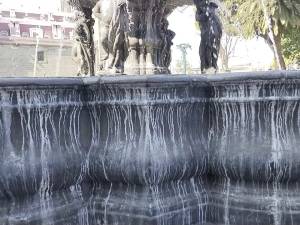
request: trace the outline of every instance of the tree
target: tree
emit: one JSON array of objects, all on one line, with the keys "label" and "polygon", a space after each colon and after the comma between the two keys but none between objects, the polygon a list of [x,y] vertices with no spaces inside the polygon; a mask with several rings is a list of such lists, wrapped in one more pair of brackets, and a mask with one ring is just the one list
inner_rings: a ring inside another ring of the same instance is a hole
[{"label": "tree", "polygon": [[221,42],[220,55],[222,70],[227,71],[229,71],[230,70],[229,65],[229,61],[232,56],[234,52],[239,39],[236,37],[226,33],[224,33],[223,37]]},{"label": "tree", "polygon": [[298,29],[286,29],[288,30],[284,33],[282,42],[283,52],[284,57],[287,63],[287,64],[291,65],[292,64],[300,64],[300,28],[296,28]]},{"label": "tree", "polygon": [[234,19],[238,21],[239,25],[240,25],[243,36],[247,38],[251,38],[256,35],[261,37],[265,39],[265,40],[272,50],[277,63],[280,69],[286,69],[285,61],[283,55],[282,42],[283,36],[287,29],[292,27],[293,29],[297,26],[300,26],[300,9],[299,5],[292,0],[225,0],[225,2],[233,8],[235,8],[234,13]]},{"label": "tree", "polygon": [[232,6],[226,5],[226,1],[225,4],[221,4],[220,7],[220,16],[222,23],[224,32],[223,37],[221,42],[220,55],[222,69],[225,71],[229,71],[230,70],[229,65],[229,61],[230,59],[233,55],[235,51],[236,46],[239,40],[240,36],[239,26],[236,22],[236,21],[232,19],[232,11],[227,9],[231,7]]}]

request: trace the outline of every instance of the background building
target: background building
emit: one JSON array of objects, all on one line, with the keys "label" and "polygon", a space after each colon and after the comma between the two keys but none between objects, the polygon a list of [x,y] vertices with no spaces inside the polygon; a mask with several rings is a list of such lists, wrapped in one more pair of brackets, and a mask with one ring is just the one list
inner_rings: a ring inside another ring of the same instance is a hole
[{"label": "background building", "polygon": [[0,12],[0,51],[2,52],[0,55],[0,76],[68,76],[76,74],[77,67],[71,56],[73,41],[72,42],[74,24],[71,11],[68,7],[66,1],[62,0],[60,12],[46,12],[42,10],[22,10],[22,6],[18,9],[5,9],[3,6]]},{"label": "background building", "polygon": [[67,2],[67,0],[61,0],[60,4],[61,2],[61,9],[59,9],[63,12],[66,12],[71,13],[72,12],[72,8],[70,6]]}]

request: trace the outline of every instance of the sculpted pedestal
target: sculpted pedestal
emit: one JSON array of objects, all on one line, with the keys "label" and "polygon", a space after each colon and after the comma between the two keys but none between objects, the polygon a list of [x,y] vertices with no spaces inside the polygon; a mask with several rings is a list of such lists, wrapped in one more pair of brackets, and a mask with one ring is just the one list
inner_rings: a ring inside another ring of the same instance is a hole
[{"label": "sculpted pedestal", "polygon": [[132,74],[156,74],[169,73],[168,68],[170,64],[169,58],[171,53],[172,40],[176,34],[169,30],[168,29],[167,17],[171,11],[166,6],[166,2],[162,0],[138,1],[140,0],[127,0],[128,20],[129,24],[128,29],[128,58],[125,64],[125,72]]},{"label": "sculpted pedestal", "polygon": [[[80,62],[78,75],[91,76],[95,75],[95,67],[99,74],[130,74],[134,75],[153,74],[166,74],[170,73],[169,68],[171,61],[171,51],[172,41],[175,36],[174,32],[168,29],[169,24],[167,18],[175,7],[194,3],[189,0],[99,0],[69,0],[69,4],[79,11],[75,30],[76,42],[73,56]],[[216,64],[219,52],[220,40],[222,33],[221,25],[215,12],[216,4],[210,4],[207,0],[194,0],[197,10],[196,18],[203,28],[201,35],[201,42],[200,51],[202,70],[212,67],[217,68]],[[94,18],[96,18],[96,34],[94,35]],[[95,49],[97,50],[97,62],[95,66]],[[93,36],[97,44],[95,48]]]},{"label": "sculpted pedestal", "polygon": [[163,74],[168,73],[171,60],[171,49],[172,43],[175,33],[168,29],[168,25],[167,17],[171,12],[172,7],[164,0],[149,0],[145,1],[137,0],[69,0],[69,4],[76,10],[80,12],[78,17],[75,31],[76,37],[76,44],[73,56],[80,62],[78,75],[94,75],[95,61],[95,49],[93,35],[94,31],[92,25],[94,22],[91,14],[95,18],[97,27],[95,37],[97,45],[97,64],[96,69],[98,73],[109,74],[116,74],[120,73],[133,74]]}]

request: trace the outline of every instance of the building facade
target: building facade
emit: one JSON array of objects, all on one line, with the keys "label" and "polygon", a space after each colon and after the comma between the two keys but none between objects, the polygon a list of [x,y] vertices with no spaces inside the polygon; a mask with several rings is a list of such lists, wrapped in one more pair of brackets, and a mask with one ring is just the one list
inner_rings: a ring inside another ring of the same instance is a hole
[{"label": "building facade", "polygon": [[68,3],[68,0],[62,0],[60,1],[61,7],[61,11],[64,12],[71,13],[72,12],[72,8],[71,7]]},{"label": "building facade", "polygon": [[[73,41],[72,42],[74,24],[72,14],[68,12],[47,13],[33,12],[27,12],[19,10],[12,10],[2,10],[0,13],[0,51],[4,53],[0,55],[0,76],[68,76],[76,74],[76,65],[71,56]],[[62,10],[67,11],[70,9],[62,7]]]}]

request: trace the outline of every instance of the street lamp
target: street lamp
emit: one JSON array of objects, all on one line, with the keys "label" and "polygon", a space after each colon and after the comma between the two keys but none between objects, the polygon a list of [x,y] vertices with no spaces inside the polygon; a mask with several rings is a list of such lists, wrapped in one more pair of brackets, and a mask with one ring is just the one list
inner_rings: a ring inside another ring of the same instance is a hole
[{"label": "street lamp", "polygon": [[192,49],[190,44],[184,43],[177,45],[177,48],[181,51],[182,55],[182,60],[184,67],[184,74],[187,74],[187,61],[186,57],[187,55],[187,51],[188,49]]}]

